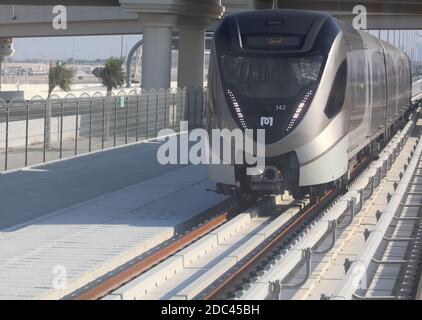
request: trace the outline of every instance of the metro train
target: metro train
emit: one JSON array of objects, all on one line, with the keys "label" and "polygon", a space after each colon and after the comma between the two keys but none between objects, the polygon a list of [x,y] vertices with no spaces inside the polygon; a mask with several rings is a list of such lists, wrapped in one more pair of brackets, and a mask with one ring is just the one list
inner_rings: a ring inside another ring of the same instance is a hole
[{"label": "metro train", "polygon": [[[408,56],[392,45],[324,13],[282,9],[278,10],[261,10],[238,13],[225,17],[215,32],[210,60],[208,84],[209,96],[206,111],[207,130],[218,129],[265,129],[265,168],[253,175],[246,174],[247,164],[226,163],[208,165],[209,178],[217,183],[217,193],[236,194],[241,199],[251,194],[279,194],[287,191],[296,199],[302,199],[308,195],[315,202],[331,187],[344,189],[350,178],[352,169],[363,159],[376,158],[383,146],[412,113],[411,90],[412,85],[411,66]],[[243,149],[233,150],[236,157],[246,153]]]}]

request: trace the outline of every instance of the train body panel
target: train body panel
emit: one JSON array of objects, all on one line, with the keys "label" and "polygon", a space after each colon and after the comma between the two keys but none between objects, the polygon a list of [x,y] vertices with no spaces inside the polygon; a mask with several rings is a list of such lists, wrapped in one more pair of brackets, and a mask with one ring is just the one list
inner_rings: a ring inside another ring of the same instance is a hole
[{"label": "train body panel", "polygon": [[386,84],[385,79],[386,70],[385,65],[384,50],[380,41],[364,32],[360,33],[364,40],[368,68],[369,78],[372,81],[369,81],[368,93],[369,97],[368,102],[368,110],[370,110],[370,119],[369,119],[367,135],[371,140],[376,139],[385,133],[386,109]]},{"label": "train body panel", "polygon": [[[288,190],[299,195],[310,188],[338,181],[346,177],[352,161],[365,152],[373,153],[382,140],[387,140],[400,119],[409,108],[411,84],[409,58],[396,48],[364,32],[358,31],[328,15],[294,10],[261,10],[237,14],[225,18],[215,34],[210,64],[209,83],[210,98],[207,110],[207,129],[265,129],[265,146],[266,164],[272,171],[271,176],[262,171],[251,177],[245,176],[245,168],[234,164],[209,165],[209,177],[220,184],[236,186],[238,192],[280,192]],[[235,157],[244,155],[244,149],[234,150]],[[272,119],[267,124],[263,119]],[[280,178],[269,179],[275,175]]]}]

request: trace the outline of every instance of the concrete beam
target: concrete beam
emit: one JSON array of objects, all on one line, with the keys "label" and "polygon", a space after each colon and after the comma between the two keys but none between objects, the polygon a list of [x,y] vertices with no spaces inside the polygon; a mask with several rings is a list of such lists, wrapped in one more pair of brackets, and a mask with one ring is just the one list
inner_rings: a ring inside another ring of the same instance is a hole
[{"label": "concrete beam", "polygon": [[11,6],[0,6],[0,37],[28,37],[51,36],[88,35],[113,34],[120,34],[141,33],[141,28],[138,21],[138,15],[129,13],[124,11],[120,8],[91,7],[67,7],[67,29],[63,29],[57,30],[53,28],[52,22],[54,18],[53,10],[53,6],[18,6],[12,11]]},{"label": "concrete beam", "polygon": [[[368,14],[367,23],[367,29],[381,29],[391,30],[395,29],[400,30],[422,30],[422,14],[411,14],[407,15],[401,14]],[[347,23],[352,24],[353,20],[355,17],[352,13],[344,12],[340,13],[336,12],[327,12],[335,16],[339,19]]]},{"label": "concrete beam", "polygon": [[[368,29],[422,29],[422,2],[418,0],[396,1],[364,0],[279,0],[279,7],[288,9],[311,10],[327,12],[351,24],[354,18],[353,11],[354,6],[359,5],[364,5],[368,13]],[[272,0],[259,0],[260,8],[271,8],[272,4]]]},{"label": "concrete beam", "polygon": [[[120,5],[119,0],[71,0],[73,1],[68,1],[69,5],[78,6],[118,6]],[[13,0],[13,4],[12,1],[2,0],[0,0],[0,5],[34,5],[34,1],[30,0]],[[59,3],[55,0],[38,0],[36,4],[37,5],[43,6],[47,6],[58,5]]]},{"label": "concrete beam", "polygon": [[[422,3],[418,0],[394,1],[366,0],[279,0],[279,8],[286,8],[307,10],[330,11],[335,11],[352,12],[355,5],[364,5],[369,13],[400,14],[422,14]],[[268,6],[272,5],[272,0],[267,0]]]},{"label": "concrete beam", "polygon": [[14,38],[29,37],[50,37],[73,36],[84,36],[107,35],[136,34],[142,34],[142,27],[137,20],[122,20],[112,21],[108,21],[89,21],[73,22],[67,30],[61,30],[58,32],[51,28],[51,23],[33,23],[29,25],[27,24],[18,24],[6,26],[0,25],[0,37],[10,36]]},{"label": "concrete beam", "polygon": [[211,19],[214,18],[220,18],[223,12],[223,7],[221,4],[221,0],[205,0],[207,1],[199,0],[120,0],[122,8],[130,12],[147,13],[172,14],[180,16]]},{"label": "concrete beam", "polygon": [[224,7],[226,8],[226,12],[228,13],[232,13],[241,11],[250,10],[256,9],[256,0],[222,0],[221,2]]}]

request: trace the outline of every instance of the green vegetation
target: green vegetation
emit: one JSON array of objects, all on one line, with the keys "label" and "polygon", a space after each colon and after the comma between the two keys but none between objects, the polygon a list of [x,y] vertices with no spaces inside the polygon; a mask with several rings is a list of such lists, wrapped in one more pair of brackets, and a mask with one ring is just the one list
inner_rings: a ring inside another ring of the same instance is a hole
[{"label": "green vegetation", "polygon": [[107,89],[107,96],[110,96],[113,89],[119,88],[123,86],[125,82],[125,75],[123,69],[123,60],[114,58],[110,58],[105,62],[105,66],[99,70],[99,78],[101,79],[102,83]]},{"label": "green vegetation", "polygon": [[52,93],[57,86],[63,91],[68,92],[71,90],[71,86],[74,74],[74,71],[70,68],[68,68],[65,64],[61,64],[58,60],[55,65],[50,64],[48,79],[49,83],[48,95],[47,99],[49,99]]}]

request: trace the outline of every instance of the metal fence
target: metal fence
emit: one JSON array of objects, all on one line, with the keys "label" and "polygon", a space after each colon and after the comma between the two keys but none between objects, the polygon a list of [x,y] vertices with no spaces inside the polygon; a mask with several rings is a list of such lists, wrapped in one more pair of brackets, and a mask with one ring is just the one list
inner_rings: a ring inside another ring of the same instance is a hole
[{"label": "metal fence", "polygon": [[155,138],[161,129],[170,128],[179,133],[181,121],[189,121],[190,129],[203,126],[204,105],[207,97],[207,89],[200,88],[190,89],[161,90],[155,91],[133,90],[129,93],[121,92],[116,95],[106,96],[98,92],[92,95],[85,93],[78,97],[71,95],[61,98],[53,95],[48,101],[39,97],[35,97],[30,100],[16,99],[7,103],[0,99],[0,171],[5,171],[59,159],[68,158],[76,155],[123,145]]}]

